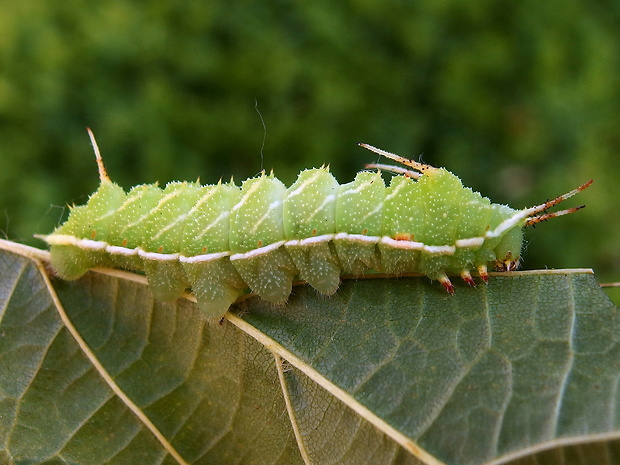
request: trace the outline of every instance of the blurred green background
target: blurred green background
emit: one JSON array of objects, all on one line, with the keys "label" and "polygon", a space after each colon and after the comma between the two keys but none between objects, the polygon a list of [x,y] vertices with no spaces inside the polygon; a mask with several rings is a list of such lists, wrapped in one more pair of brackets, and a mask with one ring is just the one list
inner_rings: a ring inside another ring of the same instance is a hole
[{"label": "blurred green background", "polygon": [[233,175],[238,182],[272,167],[279,178],[290,184],[301,169],[328,163],[339,180],[347,183],[365,164],[378,158],[355,145],[358,140],[453,171],[468,185],[498,203],[520,208],[542,202],[593,178],[596,183],[569,204],[587,203],[588,209],[529,230],[524,268],[594,267],[600,281],[620,281],[619,201],[620,176],[620,2],[609,0],[488,1],[463,2],[459,0],[239,1],[154,0],[141,1],[30,0],[23,2],[0,2],[0,228],[7,238],[43,247],[31,234],[50,232],[66,214],[64,204],[85,202],[99,182],[85,126],[93,128],[112,179],[126,188],[144,182],[199,179],[210,183]]}]

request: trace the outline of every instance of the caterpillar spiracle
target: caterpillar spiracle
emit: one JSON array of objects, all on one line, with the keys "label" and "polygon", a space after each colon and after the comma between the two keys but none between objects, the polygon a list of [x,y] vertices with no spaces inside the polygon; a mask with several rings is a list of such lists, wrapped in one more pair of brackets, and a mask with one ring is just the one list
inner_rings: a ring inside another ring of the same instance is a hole
[{"label": "caterpillar spiracle", "polygon": [[[476,270],[483,281],[488,282],[487,267],[509,272],[518,266],[523,242],[523,227],[576,211],[583,205],[549,214],[546,210],[587,188],[592,180],[565,194],[536,206],[520,210],[497,204],[464,186],[458,177],[446,170],[406,159],[365,144],[360,145],[400,164],[396,166],[378,164],[366,165],[374,171],[360,171],[350,183],[339,184],[326,167],[304,170],[289,188],[271,174],[263,173],[236,186],[233,182],[203,185],[197,182],[171,182],[163,189],[154,184],[139,185],[126,192],[108,177],[94,137],[89,129],[98,165],[100,185],[85,205],[71,207],[68,220],[48,236],[39,236],[51,245],[51,263],[61,279],[76,280],[92,267],[114,267],[145,272],[155,297],[171,301],[190,288],[206,317],[221,317],[233,302],[249,288],[265,300],[276,303],[287,302],[295,278],[306,281],[320,293],[330,295],[338,289],[341,275],[359,275],[371,270],[393,275],[420,273],[440,282],[450,294],[455,292],[448,275],[460,275],[470,286],[476,284],[469,270]],[[387,187],[382,178],[381,169],[395,174]]]}]

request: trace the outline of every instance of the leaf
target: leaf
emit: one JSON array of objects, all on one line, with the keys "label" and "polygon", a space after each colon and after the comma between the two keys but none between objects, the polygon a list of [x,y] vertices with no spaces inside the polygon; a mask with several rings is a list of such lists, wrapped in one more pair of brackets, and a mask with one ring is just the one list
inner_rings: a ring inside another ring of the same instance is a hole
[{"label": "leaf", "polygon": [[186,300],[168,304],[153,300],[141,277],[124,272],[92,273],[72,283],[47,278],[45,252],[2,241],[0,256],[0,397],[0,463],[132,463],[373,464],[415,464],[558,463],[613,463],[620,460],[620,314],[598,286],[590,270],[564,270],[495,274],[488,286],[458,286],[453,297],[425,278],[347,280],[333,297],[321,297],[304,285],[296,288],[287,306],[276,307],[255,297],[239,303],[221,324],[205,324],[194,304]]}]

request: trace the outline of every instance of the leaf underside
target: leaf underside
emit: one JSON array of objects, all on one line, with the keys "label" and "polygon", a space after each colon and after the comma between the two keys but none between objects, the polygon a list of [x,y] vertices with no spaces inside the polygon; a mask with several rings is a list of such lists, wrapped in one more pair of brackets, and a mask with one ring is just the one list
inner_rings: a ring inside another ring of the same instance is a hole
[{"label": "leaf underside", "polygon": [[0,295],[0,463],[161,464],[186,463],[321,464],[516,463],[620,463],[620,313],[599,288],[592,274],[582,271],[515,273],[492,277],[489,286],[457,286],[455,297],[425,278],[349,280],[329,299],[304,286],[296,287],[287,306],[274,306],[254,297],[238,304],[222,323],[206,323],[193,303],[186,300],[168,303],[153,300],[147,287],[139,282],[92,272],[77,282],[48,281],[39,257],[2,241]]}]

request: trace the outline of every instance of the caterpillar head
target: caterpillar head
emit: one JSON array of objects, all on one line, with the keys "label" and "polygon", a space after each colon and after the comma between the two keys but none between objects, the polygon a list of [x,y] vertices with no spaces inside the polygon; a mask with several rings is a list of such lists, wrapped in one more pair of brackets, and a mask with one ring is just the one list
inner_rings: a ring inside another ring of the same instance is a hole
[{"label": "caterpillar head", "polygon": [[523,228],[515,227],[505,233],[501,240],[495,249],[495,255],[497,259],[494,264],[495,269],[498,271],[511,271],[515,270],[519,267],[521,251],[523,240]]},{"label": "caterpillar head", "polygon": [[519,267],[521,247],[523,240],[523,227],[537,224],[537,223],[568,214],[573,213],[585,207],[585,205],[581,205],[556,212],[547,212],[548,209],[558,204],[589,187],[593,181],[591,180],[567,193],[530,208],[516,212],[513,216],[505,220],[503,224],[507,226],[499,243],[495,248],[495,255],[497,259],[495,262],[495,268],[499,271],[512,271]]}]

